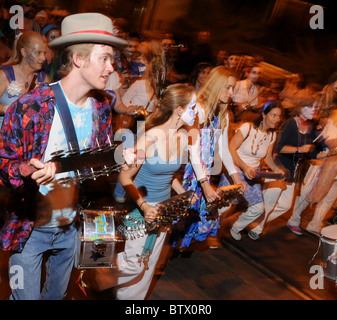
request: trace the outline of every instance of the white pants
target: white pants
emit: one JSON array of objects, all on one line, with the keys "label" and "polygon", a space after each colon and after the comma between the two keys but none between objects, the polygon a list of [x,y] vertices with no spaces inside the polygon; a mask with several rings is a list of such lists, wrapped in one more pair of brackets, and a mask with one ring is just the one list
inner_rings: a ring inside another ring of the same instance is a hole
[{"label": "white pants", "polygon": [[238,233],[245,228],[263,214],[264,210],[264,203],[262,202],[257,204],[256,204],[249,207],[246,211],[241,214],[237,220],[233,225],[232,228],[234,232]]},{"label": "white pants", "polygon": [[251,230],[260,235],[262,231],[266,222],[269,222],[277,218],[288,211],[291,207],[293,199],[295,183],[287,183],[285,191],[280,188],[270,188],[263,190],[264,203],[265,207],[265,214],[263,218],[259,225]]},{"label": "white pants", "polygon": [[308,224],[306,229],[315,231],[319,232],[323,226],[323,222],[324,218],[334,204],[337,198],[337,181],[335,181],[331,187],[331,188],[328,193],[325,197],[321,202],[317,204],[313,217],[309,224]]},{"label": "white pants", "polygon": [[297,197],[295,202],[293,214],[289,220],[289,224],[293,226],[297,226],[299,227],[301,220],[301,216],[302,212],[306,209],[310,202],[307,199],[308,194],[311,192],[314,187],[314,185],[318,178],[321,169],[321,165],[315,165],[311,164],[306,174],[301,187],[301,192],[299,196]]},{"label": "white pants", "polygon": [[148,267],[146,270],[144,263],[138,262],[139,256],[142,252],[147,237],[141,237],[134,240],[126,240],[124,252],[119,253],[117,257],[117,262],[118,268],[108,269],[96,269],[95,276],[95,282],[100,291],[109,288],[116,287],[116,298],[119,300],[144,300],[150,286],[162,248],[166,238],[167,232],[163,231],[157,234],[158,235],[148,261]]}]

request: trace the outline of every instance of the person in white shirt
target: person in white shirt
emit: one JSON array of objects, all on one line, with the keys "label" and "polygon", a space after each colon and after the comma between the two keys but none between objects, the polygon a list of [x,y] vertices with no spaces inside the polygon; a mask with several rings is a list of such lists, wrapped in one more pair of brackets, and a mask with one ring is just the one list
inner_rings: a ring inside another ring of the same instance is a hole
[{"label": "person in white shirt", "polygon": [[253,121],[259,117],[254,108],[258,106],[258,96],[261,90],[257,85],[261,72],[261,68],[257,66],[253,66],[248,72],[247,78],[243,80],[237,82],[233,92],[232,100],[233,100],[235,107],[233,112],[235,121],[239,122],[240,121],[244,122],[249,121]]},{"label": "person in white shirt", "polygon": [[[271,170],[282,173],[283,172],[274,161],[272,154],[276,138],[275,130],[277,129],[282,118],[282,107],[274,101],[270,101],[265,104],[262,114],[259,120],[254,123],[247,122],[242,124],[230,141],[229,148],[240,176],[246,187],[243,196],[247,203],[248,208],[239,217],[230,230],[231,236],[237,241],[242,239],[240,232],[261,215],[264,213],[264,204],[261,184],[261,180],[256,178],[261,166],[262,159]],[[224,173],[220,179],[219,187],[230,184]]]}]

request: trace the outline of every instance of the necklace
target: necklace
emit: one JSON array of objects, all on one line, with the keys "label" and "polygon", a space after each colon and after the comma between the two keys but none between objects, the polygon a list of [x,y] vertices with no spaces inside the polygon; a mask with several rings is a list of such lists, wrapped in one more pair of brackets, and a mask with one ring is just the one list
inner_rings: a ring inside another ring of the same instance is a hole
[{"label": "necklace", "polygon": [[299,115],[298,117],[299,121],[302,126],[307,126],[309,124],[309,120],[305,120]]},{"label": "necklace", "polygon": [[311,121],[309,120],[305,120],[299,115],[298,115],[299,131],[302,133],[306,134],[310,130],[309,127],[311,123]]},{"label": "necklace", "polygon": [[27,89],[31,81],[33,76],[32,76],[30,81],[29,82],[23,74],[19,65],[17,65],[18,70],[21,76],[25,82],[25,88]]},{"label": "necklace", "polygon": [[257,145],[256,148],[255,153],[253,150],[254,145],[256,137],[257,137],[258,129],[256,129],[254,137],[252,141],[251,150],[251,154],[255,156],[256,156],[257,153],[260,148],[266,139],[268,134],[268,133],[267,131]]}]

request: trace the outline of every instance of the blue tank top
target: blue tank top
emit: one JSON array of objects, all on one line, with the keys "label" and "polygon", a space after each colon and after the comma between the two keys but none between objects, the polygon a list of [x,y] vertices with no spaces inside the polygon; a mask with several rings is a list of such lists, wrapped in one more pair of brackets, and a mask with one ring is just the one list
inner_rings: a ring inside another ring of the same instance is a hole
[{"label": "blue tank top", "polygon": [[[22,94],[23,93],[19,93],[15,95],[10,94],[7,88],[6,90],[0,98],[0,104],[6,105],[10,105],[11,104],[19,98]],[[7,78],[9,84],[15,81],[15,76],[13,66],[9,65],[8,65],[0,67],[0,71],[1,69],[5,74]],[[37,74],[37,83],[43,83],[45,79],[45,75],[44,71],[39,71]],[[1,127],[3,120],[4,116],[2,114],[0,117],[0,127]]]},{"label": "blue tank top", "polygon": [[147,135],[154,143],[155,152],[153,156],[149,158],[146,158],[135,178],[134,183],[136,187],[141,189],[141,190],[144,195],[144,200],[148,202],[158,202],[166,200],[171,198],[171,184],[174,173],[179,170],[181,165],[182,151],[179,158],[175,160],[169,161],[162,159],[159,155],[153,138],[149,135]]}]

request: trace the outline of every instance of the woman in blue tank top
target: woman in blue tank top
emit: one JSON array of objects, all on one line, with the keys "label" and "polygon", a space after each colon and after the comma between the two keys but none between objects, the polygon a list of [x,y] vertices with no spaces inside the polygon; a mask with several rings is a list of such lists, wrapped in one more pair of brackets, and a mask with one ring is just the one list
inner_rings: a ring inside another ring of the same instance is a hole
[{"label": "woman in blue tank top", "polygon": [[45,72],[41,70],[45,59],[46,46],[42,35],[36,32],[28,31],[15,40],[14,52],[12,57],[4,64],[0,67],[0,128],[3,121],[4,114],[9,106],[20,97],[40,83],[49,82],[49,78],[46,76]]},{"label": "woman in blue tank top", "polygon": [[[158,213],[155,206],[158,202],[169,199],[171,195],[171,187],[178,194],[186,192],[174,174],[181,166],[184,151],[187,147],[187,140],[186,131],[179,129],[185,125],[192,126],[196,115],[195,107],[196,99],[193,87],[185,84],[175,84],[168,87],[163,94],[154,113],[150,115],[145,124],[145,134],[138,139],[134,149],[138,155],[143,152],[146,156],[120,173],[120,181],[130,198],[136,203],[138,208],[129,214],[133,219],[149,223],[153,222]],[[120,300],[142,300],[146,297],[167,232],[162,227],[157,234],[146,235],[126,240],[124,251],[117,256],[118,270],[105,271],[97,270],[97,280],[101,289],[116,287],[115,297]],[[106,273],[111,274],[108,281]]]}]

